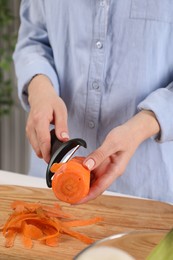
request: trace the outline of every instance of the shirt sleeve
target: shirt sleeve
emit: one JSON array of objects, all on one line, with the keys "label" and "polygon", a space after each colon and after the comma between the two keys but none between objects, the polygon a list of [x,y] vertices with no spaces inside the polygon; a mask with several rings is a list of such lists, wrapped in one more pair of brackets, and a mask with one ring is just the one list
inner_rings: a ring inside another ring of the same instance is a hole
[{"label": "shirt sleeve", "polygon": [[19,30],[18,39],[13,56],[16,74],[18,81],[18,90],[19,98],[24,109],[29,110],[28,96],[27,91],[28,84],[34,75],[38,74],[43,74],[47,76],[51,81],[58,95],[59,93],[59,85],[58,78],[55,67],[52,50],[50,44],[46,27],[44,8],[44,1],[39,0],[35,1],[29,0],[22,0],[20,8],[20,19],[21,21]]},{"label": "shirt sleeve", "polygon": [[161,130],[159,135],[154,139],[158,142],[160,142],[173,141],[173,82],[171,82],[166,88],[162,88],[158,89],[150,94],[147,98],[140,103],[139,102],[138,109],[140,110],[144,109],[153,111],[159,123],[160,127]]}]

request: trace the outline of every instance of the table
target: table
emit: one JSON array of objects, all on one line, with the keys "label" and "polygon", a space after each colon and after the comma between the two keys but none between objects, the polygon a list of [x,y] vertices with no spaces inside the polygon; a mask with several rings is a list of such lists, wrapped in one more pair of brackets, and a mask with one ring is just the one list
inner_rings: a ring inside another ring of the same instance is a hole
[{"label": "table", "polygon": [[45,188],[47,188],[46,182],[44,178],[40,178],[26,175],[18,173],[1,170],[0,171],[0,185],[16,185],[28,187]]}]

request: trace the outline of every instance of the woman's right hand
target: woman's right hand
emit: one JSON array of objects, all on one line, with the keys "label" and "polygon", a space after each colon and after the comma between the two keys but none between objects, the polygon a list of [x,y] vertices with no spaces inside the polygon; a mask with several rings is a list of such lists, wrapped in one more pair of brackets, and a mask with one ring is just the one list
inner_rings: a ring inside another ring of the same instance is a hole
[{"label": "woman's right hand", "polygon": [[55,126],[55,133],[59,140],[64,141],[69,139],[68,133],[67,118],[67,109],[65,104],[63,100],[58,96],[53,87],[50,80],[46,76],[39,74],[32,79],[28,87],[28,99],[30,106],[30,110],[26,126],[26,133],[29,140],[34,150],[38,157],[42,158],[48,163],[50,159],[50,125],[52,122]]}]

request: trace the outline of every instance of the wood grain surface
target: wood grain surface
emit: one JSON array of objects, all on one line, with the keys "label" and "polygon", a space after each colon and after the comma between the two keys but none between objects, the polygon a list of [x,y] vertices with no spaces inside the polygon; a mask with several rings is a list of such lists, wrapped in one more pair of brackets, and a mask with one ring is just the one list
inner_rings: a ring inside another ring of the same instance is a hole
[{"label": "wood grain surface", "polygon": [[[105,218],[103,222],[86,227],[74,228],[74,230],[77,230],[91,237],[97,241],[106,237],[123,232],[138,230],[158,230],[162,231],[161,234],[164,234],[173,227],[173,206],[168,204],[155,201],[112,196],[103,196],[103,195],[94,200],[86,204],[73,206],[59,202],[65,211],[73,214],[78,218],[85,219],[96,216],[101,216]],[[19,238],[15,239],[15,244],[13,248],[4,248],[4,237],[0,233],[0,259],[6,260],[17,259],[15,260],[26,259],[57,260],[66,260],[71,259],[87,246],[74,238],[64,235],[61,238],[59,246],[55,248],[48,247],[34,240],[34,247],[30,250],[23,247]],[[48,205],[52,205],[56,202],[58,202],[51,189],[32,188],[17,186],[0,185],[0,226],[6,221],[11,210],[10,207],[11,202],[18,199],[30,202],[40,202]],[[144,259],[149,252],[158,242],[158,238],[156,237],[149,246],[148,244],[143,252],[138,259]]]}]

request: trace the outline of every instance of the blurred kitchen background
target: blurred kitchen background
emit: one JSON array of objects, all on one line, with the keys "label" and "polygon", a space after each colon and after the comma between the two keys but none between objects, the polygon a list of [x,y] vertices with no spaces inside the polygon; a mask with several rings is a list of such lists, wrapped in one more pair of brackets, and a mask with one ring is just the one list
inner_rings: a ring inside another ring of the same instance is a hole
[{"label": "blurred kitchen background", "polygon": [[25,125],[27,117],[27,113],[23,109],[18,99],[17,88],[17,84],[13,64],[12,58],[12,54],[15,44],[18,30],[20,22],[19,17],[19,12],[20,0],[0,0],[0,169],[8,171],[19,172],[17,173],[27,174],[29,163],[30,148],[27,139],[25,135]]}]

